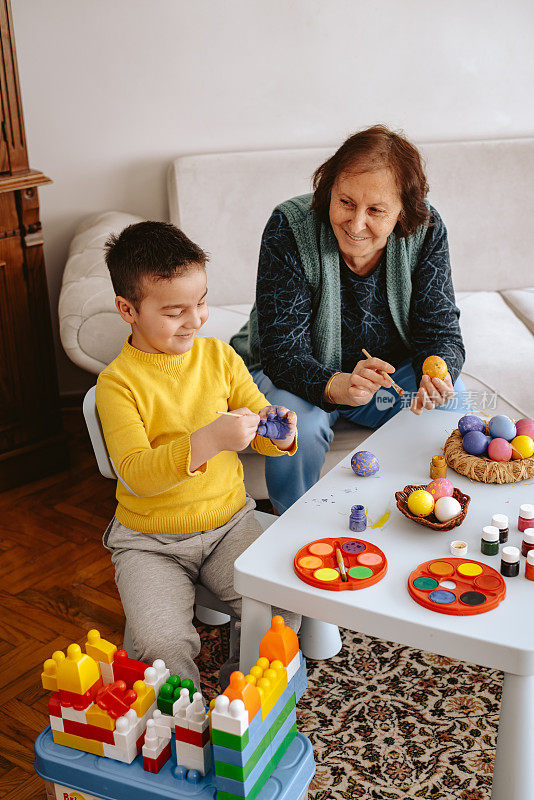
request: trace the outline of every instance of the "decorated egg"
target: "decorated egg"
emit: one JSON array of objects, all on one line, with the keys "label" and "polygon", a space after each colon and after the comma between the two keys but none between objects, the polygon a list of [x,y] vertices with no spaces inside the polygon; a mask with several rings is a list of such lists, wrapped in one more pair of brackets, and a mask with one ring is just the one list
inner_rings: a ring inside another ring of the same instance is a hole
[{"label": "decorated egg", "polygon": [[492,438],[501,438],[510,441],[517,435],[515,423],[508,417],[504,415],[498,415],[491,418],[488,424],[489,432]]},{"label": "decorated egg", "polygon": [[425,490],[431,494],[435,501],[444,496],[453,496],[454,487],[451,481],[445,478],[439,478],[428,484]]},{"label": "decorated egg", "polygon": [[525,435],[529,436],[534,440],[534,421],[528,418],[523,418],[517,421],[516,426],[517,435]]},{"label": "decorated egg", "polygon": [[484,421],[475,415],[465,415],[458,421],[458,429],[462,437],[467,433],[473,431],[479,431],[485,434],[486,430],[486,426]]},{"label": "decorated egg", "polygon": [[422,368],[423,374],[427,375],[432,378],[438,378],[443,380],[447,376],[448,371],[446,362],[440,356],[430,356],[425,359]]},{"label": "decorated egg", "polygon": [[441,522],[447,522],[460,514],[462,510],[460,503],[455,498],[448,496],[443,496],[435,502],[434,513],[437,519]]},{"label": "decorated egg", "polygon": [[476,456],[481,456],[486,454],[491,437],[479,431],[470,431],[462,438],[463,448],[468,454]]},{"label": "decorated egg", "polygon": [[408,497],[407,504],[409,509],[414,515],[424,517],[428,516],[434,510],[434,499],[428,491],[422,490],[414,490]]},{"label": "decorated egg", "polygon": [[368,451],[359,451],[352,456],[351,462],[351,466],[356,475],[363,477],[367,477],[376,474],[379,470],[379,460],[374,454]]},{"label": "decorated egg", "polygon": [[512,454],[512,448],[509,442],[503,438],[495,438],[488,444],[488,455],[491,460],[496,461],[505,462],[510,461]]},{"label": "decorated egg", "polygon": [[518,435],[511,441],[512,453],[512,459],[516,460],[524,458],[530,458],[534,453],[534,441],[529,435]]}]

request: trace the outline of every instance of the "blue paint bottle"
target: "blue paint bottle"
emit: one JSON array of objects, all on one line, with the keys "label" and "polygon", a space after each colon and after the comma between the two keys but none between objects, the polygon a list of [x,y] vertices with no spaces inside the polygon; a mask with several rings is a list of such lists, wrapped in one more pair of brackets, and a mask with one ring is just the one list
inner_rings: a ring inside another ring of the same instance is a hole
[{"label": "blue paint bottle", "polygon": [[352,506],[349,521],[349,527],[352,532],[361,532],[365,530],[367,526],[367,520],[364,506],[359,504]]}]

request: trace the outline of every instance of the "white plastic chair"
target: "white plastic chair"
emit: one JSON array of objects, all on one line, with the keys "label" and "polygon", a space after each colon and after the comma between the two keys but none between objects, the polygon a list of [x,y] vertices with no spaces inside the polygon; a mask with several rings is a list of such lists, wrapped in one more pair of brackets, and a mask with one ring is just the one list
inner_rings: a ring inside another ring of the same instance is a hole
[{"label": "white plastic chair", "polygon": [[[302,652],[306,657],[319,660],[331,658],[341,650],[341,639],[337,626],[303,616],[299,637]],[[115,471],[107,450],[96,405],[95,394],[96,387],[92,386],[86,394],[83,403],[83,412],[99,470],[104,477],[116,480],[121,480]],[[222,625],[231,620],[230,608],[201,584],[195,584],[195,614],[200,621],[208,625]],[[255,516],[264,530],[276,520],[275,516],[264,512],[254,511]],[[123,647],[131,657],[135,657],[130,631],[126,621]],[[231,629],[231,639],[235,635],[233,623]]]}]

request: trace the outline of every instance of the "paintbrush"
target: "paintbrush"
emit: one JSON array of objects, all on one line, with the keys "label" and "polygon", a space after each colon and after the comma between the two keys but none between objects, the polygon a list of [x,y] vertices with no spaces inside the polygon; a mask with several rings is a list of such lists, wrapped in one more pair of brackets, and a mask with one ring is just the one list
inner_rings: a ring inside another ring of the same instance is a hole
[{"label": "paintbrush", "polygon": [[[387,378],[391,381],[392,386],[401,398],[404,392],[404,389],[394,382],[390,375],[384,371],[380,371],[383,376]],[[366,349],[362,348],[362,353],[368,358],[373,358],[370,354]]]},{"label": "paintbrush", "polygon": [[337,546],[335,550],[337,563],[340,571],[342,581],[347,582],[348,580],[346,569],[343,559],[341,551]]},{"label": "paintbrush", "polygon": [[218,411],[215,413],[223,415],[227,415],[240,418],[239,417],[243,415],[235,413],[232,412]]}]

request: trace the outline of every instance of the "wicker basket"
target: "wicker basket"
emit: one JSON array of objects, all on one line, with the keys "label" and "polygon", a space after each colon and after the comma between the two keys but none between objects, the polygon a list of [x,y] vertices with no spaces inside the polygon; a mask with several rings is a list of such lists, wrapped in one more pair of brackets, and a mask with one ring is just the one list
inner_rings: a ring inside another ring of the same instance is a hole
[{"label": "wicker basket", "polygon": [[409,509],[407,503],[408,497],[414,490],[426,490],[427,485],[410,485],[404,487],[403,491],[396,491],[395,496],[399,510],[408,518],[419,524],[430,528],[438,532],[448,531],[460,525],[465,519],[470,501],[470,496],[463,494],[459,489],[454,488],[453,496],[461,505],[461,513],[455,517],[445,522],[439,522],[433,512],[428,517],[422,517],[414,515]]},{"label": "wicker basket", "polygon": [[534,477],[534,457],[505,462],[495,462],[485,456],[478,457],[467,454],[463,448],[461,434],[457,428],[448,438],[444,447],[444,454],[447,464],[458,473],[478,482],[502,484],[516,482]]}]

